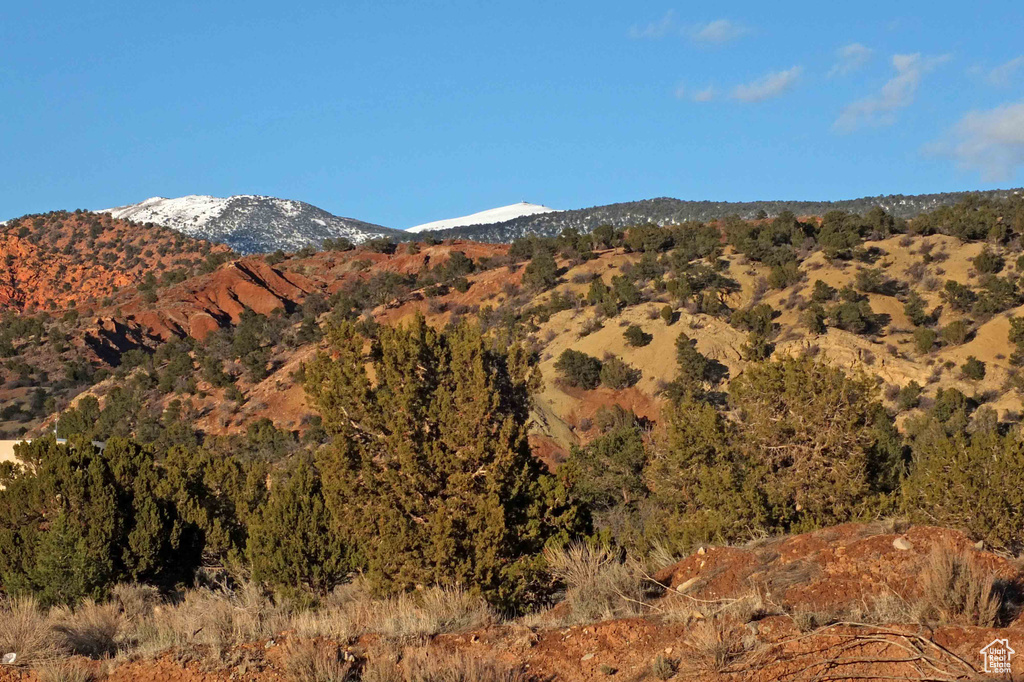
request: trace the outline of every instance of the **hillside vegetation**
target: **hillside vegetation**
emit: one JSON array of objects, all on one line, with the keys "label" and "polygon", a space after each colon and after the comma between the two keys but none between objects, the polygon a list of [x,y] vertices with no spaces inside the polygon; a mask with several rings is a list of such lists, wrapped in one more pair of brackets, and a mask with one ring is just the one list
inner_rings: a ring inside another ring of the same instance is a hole
[{"label": "hillside vegetation", "polygon": [[25,216],[11,220],[0,227],[0,306],[7,310],[30,312],[72,308],[83,305],[96,306],[122,289],[183,280],[205,269],[212,269],[230,253],[226,247],[186,237],[168,228],[113,219],[108,215],[77,211],[73,213],[59,211],[46,214]]},{"label": "hillside vegetation", "polygon": [[[96,315],[102,325],[123,325],[85,366],[76,398],[35,390],[36,413],[15,409],[10,421],[57,433],[18,447],[18,461],[0,467],[0,585],[7,596],[77,613],[134,588],[162,593],[175,614],[192,600],[245,600],[280,625],[240,630],[257,639],[288,627],[349,644],[369,632],[397,632],[364,618],[409,607],[420,618],[445,601],[452,628],[480,626],[480,613],[502,613],[542,629],[633,616],[680,624],[684,648],[645,649],[643,662],[622,653],[639,674],[744,674],[755,669],[758,646],[788,647],[792,628],[828,638],[871,623],[986,627],[985,638],[1018,622],[1020,572],[979,548],[1018,554],[1024,547],[1024,443],[1019,366],[1024,365],[1023,198],[1002,201],[970,200],[905,221],[881,211],[660,226],[607,227],[496,246],[451,242],[332,244],[333,250],[241,259],[177,283],[128,294]],[[27,366],[26,383],[41,375],[27,360],[62,333],[70,346],[86,328],[67,314],[5,319],[7,368]],[[154,639],[223,653],[233,640],[197,638],[204,625]],[[892,628],[864,635],[898,649],[910,634]],[[735,631],[769,617],[784,623],[749,640]],[[347,649],[330,660],[370,669],[373,658]],[[878,577],[852,579],[849,561],[869,562]],[[223,596],[177,595],[179,585],[207,586]],[[137,612],[153,633],[164,608]],[[945,676],[963,661],[933,656]],[[907,529],[907,522],[957,529]],[[0,613],[25,614],[10,602]],[[882,518],[907,520],[853,527]]]},{"label": "hillside vegetation", "polygon": [[749,220],[777,216],[785,212],[803,216],[821,216],[830,211],[841,211],[863,214],[878,206],[894,217],[907,219],[966,200],[1003,200],[1022,194],[1022,189],[958,192],[916,195],[892,195],[835,201],[792,201],[778,200],[739,202],[689,201],[666,197],[596,206],[548,214],[525,216],[499,223],[452,228],[435,233],[441,238],[457,238],[500,243],[530,236],[556,236],[566,229],[588,232],[605,223],[621,229],[637,224],[651,223],[663,226],[695,221],[715,221],[734,216]]}]

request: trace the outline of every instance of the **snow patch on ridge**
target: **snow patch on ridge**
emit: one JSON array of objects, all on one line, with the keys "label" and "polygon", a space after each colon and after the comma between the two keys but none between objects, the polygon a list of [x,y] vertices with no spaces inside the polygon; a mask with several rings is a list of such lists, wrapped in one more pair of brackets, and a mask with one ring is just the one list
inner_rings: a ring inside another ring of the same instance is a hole
[{"label": "snow patch on ridge", "polygon": [[406,231],[414,233],[474,225],[479,225],[503,222],[524,216],[556,212],[557,210],[541,205],[525,202],[518,203],[487,210],[460,217],[435,221],[408,228]]}]

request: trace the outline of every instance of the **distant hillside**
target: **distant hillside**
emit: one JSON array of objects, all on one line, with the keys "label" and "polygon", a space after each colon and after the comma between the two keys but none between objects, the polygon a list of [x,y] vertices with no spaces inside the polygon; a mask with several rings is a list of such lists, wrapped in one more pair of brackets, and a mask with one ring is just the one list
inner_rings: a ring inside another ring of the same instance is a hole
[{"label": "distant hillside", "polygon": [[168,228],[143,225],[104,214],[59,211],[13,219],[0,227],[0,308],[18,311],[67,309],[88,301],[95,303],[124,288],[144,286],[148,278],[154,283],[180,281],[216,264],[230,252],[227,247],[184,236]]},{"label": "distant hillside", "polygon": [[582,232],[589,232],[599,225],[609,224],[619,228],[644,223],[663,225],[677,224],[688,221],[708,221],[736,214],[745,219],[755,218],[762,210],[771,218],[786,210],[798,215],[821,215],[832,210],[842,210],[862,214],[879,205],[895,217],[909,218],[942,206],[950,206],[970,196],[981,198],[1002,198],[1024,192],[1021,188],[974,192],[960,192],[914,195],[889,195],[831,202],[797,201],[763,201],[741,202],[686,201],[670,198],[660,198],[525,216],[489,225],[477,225],[441,230],[431,233],[438,238],[456,238],[501,243],[531,235],[554,236],[566,228],[574,228]]},{"label": "distant hillside", "polygon": [[223,243],[240,253],[247,254],[280,250],[295,251],[306,246],[319,247],[325,239],[345,238],[356,244],[373,238],[390,237],[396,241],[409,238],[405,232],[349,218],[340,217],[304,202],[264,196],[242,195],[223,198],[199,195],[191,195],[172,199],[154,197],[139,203],[100,211],[121,218],[166,226],[190,236]]}]

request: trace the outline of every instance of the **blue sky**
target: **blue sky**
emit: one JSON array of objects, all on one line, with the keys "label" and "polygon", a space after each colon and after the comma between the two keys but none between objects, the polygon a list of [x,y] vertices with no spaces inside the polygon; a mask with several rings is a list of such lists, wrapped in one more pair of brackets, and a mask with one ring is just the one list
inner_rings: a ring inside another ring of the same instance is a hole
[{"label": "blue sky", "polygon": [[259,193],[307,201],[332,212],[399,228],[524,200],[564,209],[661,196],[711,200],[831,199],[1024,185],[1024,2],[689,3],[233,2],[60,2],[4,3],[0,18],[0,218],[60,208],[105,208],[159,195]]}]

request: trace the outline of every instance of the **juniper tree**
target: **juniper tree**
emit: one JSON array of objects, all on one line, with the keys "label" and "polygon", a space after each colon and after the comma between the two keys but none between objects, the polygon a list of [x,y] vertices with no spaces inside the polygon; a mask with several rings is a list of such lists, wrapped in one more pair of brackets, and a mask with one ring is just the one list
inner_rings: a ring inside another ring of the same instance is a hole
[{"label": "juniper tree", "polygon": [[842,371],[804,359],[787,359],[750,366],[730,384],[730,405],[736,420],[728,420],[714,406],[687,395],[665,409],[665,432],[652,451],[643,475],[658,509],[658,527],[678,546],[711,540],[735,540],[755,528],[774,533],[800,531],[851,520],[884,508],[887,494],[897,486],[903,465],[901,444],[889,418],[874,397],[874,383],[863,377],[847,377]]},{"label": "juniper tree", "polygon": [[1019,433],[1000,434],[992,431],[975,432],[972,437],[961,429],[950,434],[947,427],[935,420],[919,424],[913,442],[914,468],[902,487],[901,511],[917,522],[959,528],[995,547],[1018,553],[1024,546],[1024,533],[1021,529],[1020,519],[1024,513],[1024,445]]},{"label": "juniper tree", "polygon": [[795,530],[842,522],[860,514],[876,492],[890,486],[900,462],[900,450],[888,448],[893,426],[876,398],[875,384],[866,376],[848,376],[841,370],[807,359],[786,359],[751,367],[730,384],[730,403],[740,416],[747,459],[757,463],[763,492],[779,528]]},{"label": "juniper tree", "polygon": [[321,592],[329,589],[341,582],[352,567],[342,536],[332,532],[329,512],[325,504],[319,473],[308,459],[300,458],[288,476],[274,485],[267,501],[254,516],[249,527],[247,550],[255,580],[268,582],[286,590],[300,588]]},{"label": "juniper tree", "polygon": [[517,344],[501,349],[491,348],[478,327],[464,321],[441,332],[428,326],[419,315],[407,327],[381,327],[369,347],[348,322],[330,331],[330,353],[321,353],[306,369],[306,389],[333,441],[318,454],[325,504],[331,515],[332,530],[356,546],[371,585],[381,594],[407,590],[419,585],[461,585],[485,595],[494,604],[511,608],[536,598],[543,561],[539,553],[547,543],[567,541],[585,528],[584,518],[555,479],[543,473],[528,444],[529,396],[540,380],[528,353]]},{"label": "juniper tree", "polygon": [[152,450],[120,437],[109,440],[101,451],[80,437],[67,446],[47,437],[19,447],[20,466],[8,468],[0,482],[0,582],[8,592],[33,592],[45,603],[73,603],[84,597],[100,598],[109,586],[118,581],[133,581],[170,585],[190,579],[201,558],[201,536],[194,525],[180,518],[154,462]]}]

